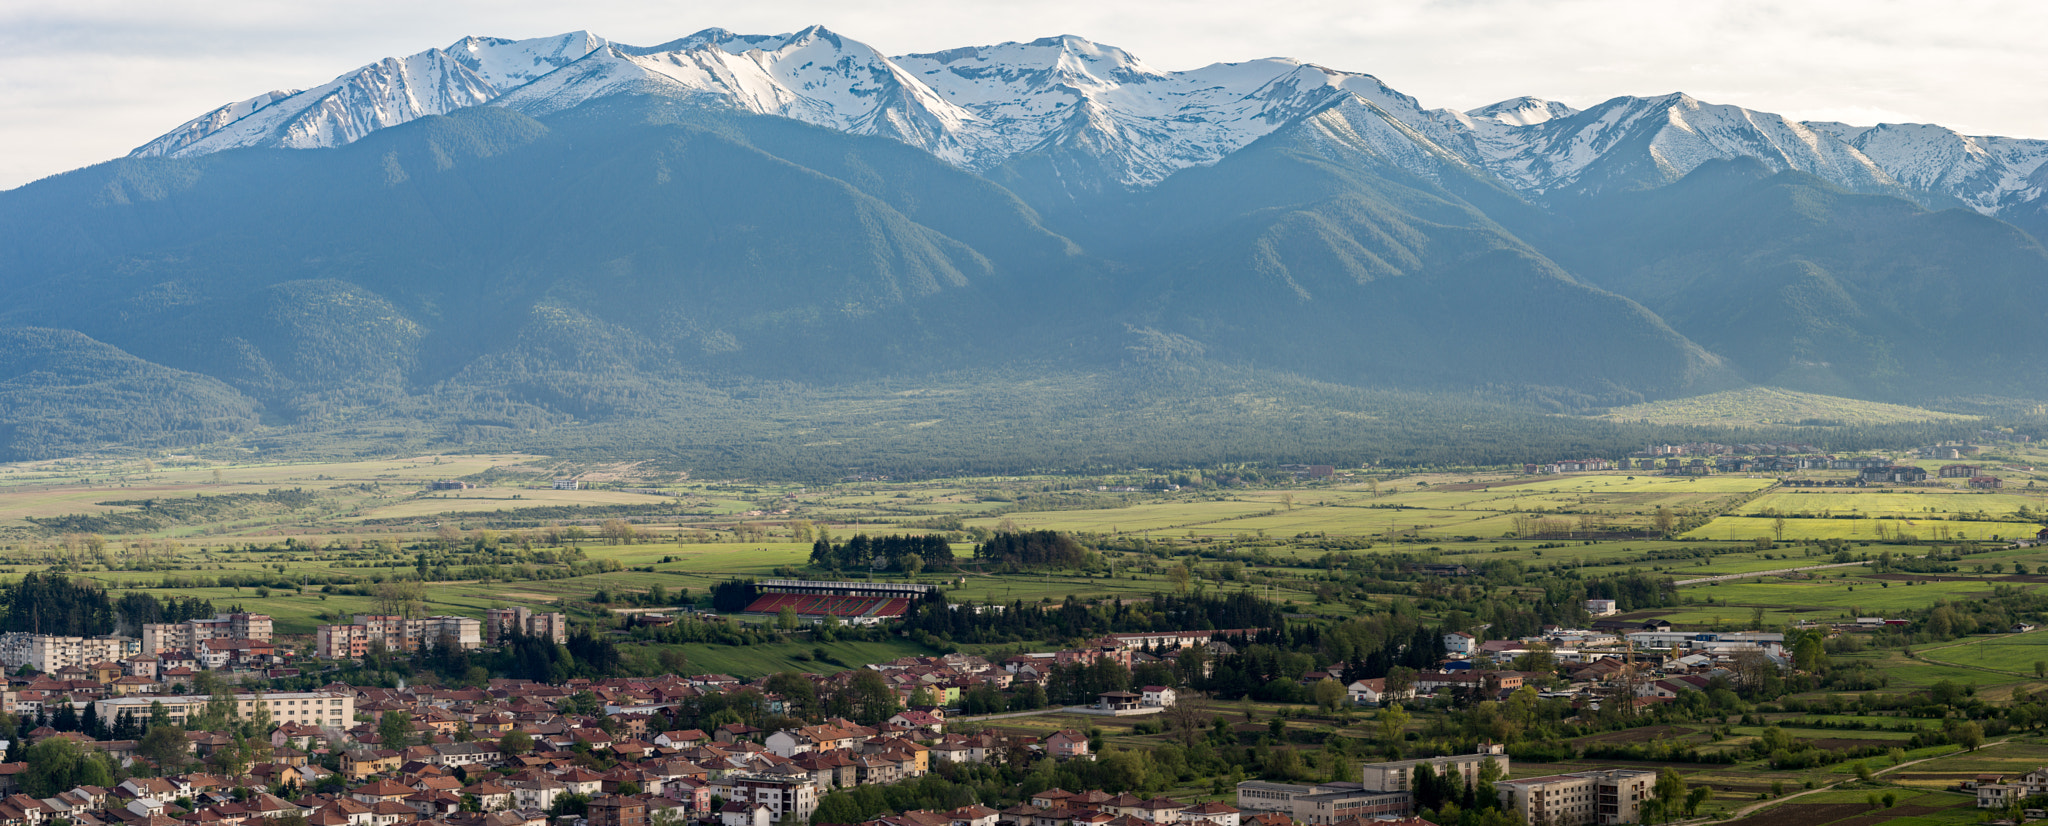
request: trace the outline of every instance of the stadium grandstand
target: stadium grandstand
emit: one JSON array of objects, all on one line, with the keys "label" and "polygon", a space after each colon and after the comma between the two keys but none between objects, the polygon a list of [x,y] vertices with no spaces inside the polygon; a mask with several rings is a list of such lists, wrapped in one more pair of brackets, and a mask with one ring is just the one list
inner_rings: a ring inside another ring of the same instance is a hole
[{"label": "stadium grandstand", "polygon": [[777,615],[787,607],[801,620],[818,623],[828,615],[850,624],[870,625],[905,616],[915,601],[934,590],[933,586],[893,583],[783,580],[767,580],[754,583],[758,596],[743,612],[749,614]]}]

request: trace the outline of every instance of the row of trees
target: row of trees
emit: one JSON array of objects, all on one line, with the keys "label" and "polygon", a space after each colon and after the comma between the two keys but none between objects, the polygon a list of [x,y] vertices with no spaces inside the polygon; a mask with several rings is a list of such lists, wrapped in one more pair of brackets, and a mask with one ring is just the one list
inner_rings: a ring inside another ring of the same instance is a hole
[{"label": "row of trees", "polygon": [[1048,530],[1023,532],[998,532],[974,548],[974,558],[1017,569],[1054,568],[1081,568],[1090,552],[1070,535]]},{"label": "row of trees", "polygon": [[949,569],[955,565],[951,546],[943,536],[933,534],[919,535],[869,537],[860,533],[844,543],[834,544],[827,538],[821,537],[814,543],[809,560],[814,567],[832,570],[870,570],[878,560],[889,570],[902,571],[913,575],[925,568]]},{"label": "row of trees", "polygon": [[0,587],[0,599],[6,609],[0,616],[0,631],[21,632],[69,636],[96,636],[112,633],[116,627],[136,628],[145,623],[178,622],[188,619],[215,615],[214,607],[209,600],[175,596],[162,600],[147,594],[130,592],[113,601],[96,582],[59,573],[29,572],[13,585]]}]

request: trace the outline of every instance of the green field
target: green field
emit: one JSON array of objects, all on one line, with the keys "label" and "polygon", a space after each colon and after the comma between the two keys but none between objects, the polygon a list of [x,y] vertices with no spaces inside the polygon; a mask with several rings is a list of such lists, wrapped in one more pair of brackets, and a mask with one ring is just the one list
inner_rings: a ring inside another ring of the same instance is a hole
[{"label": "green field", "polygon": [[[691,672],[750,678],[787,671],[832,673],[869,663],[883,662],[910,656],[928,656],[939,652],[908,641],[894,640],[886,642],[841,642],[817,644],[806,641],[746,646],[710,644],[671,645],[639,645],[626,648],[628,656],[641,661],[652,671],[661,650],[670,649],[678,650],[687,658]],[[820,649],[825,654],[822,660],[813,655]]]},{"label": "green field", "polygon": [[2036,662],[2048,662],[2048,632],[2037,631],[2027,633],[1995,635],[1969,638],[1961,643],[1925,648],[1918,652],[1923,658],[2022,675],[2033,675]]}]

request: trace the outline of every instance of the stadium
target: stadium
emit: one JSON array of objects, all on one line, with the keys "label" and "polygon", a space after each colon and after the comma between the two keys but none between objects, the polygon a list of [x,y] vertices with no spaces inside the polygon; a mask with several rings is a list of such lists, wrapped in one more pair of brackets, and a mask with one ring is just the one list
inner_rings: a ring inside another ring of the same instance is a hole
[{"label": "stadium", "polygon": [[778,615],[786,608],[794,612],[799,619],[815,623],[830,615],[847,624],[869,625],[904,616],[915,601],[934,590],[934,586],[893,583],[783,580],[767,580],[756,583],[757,598],[744,609],[745,614]]}]

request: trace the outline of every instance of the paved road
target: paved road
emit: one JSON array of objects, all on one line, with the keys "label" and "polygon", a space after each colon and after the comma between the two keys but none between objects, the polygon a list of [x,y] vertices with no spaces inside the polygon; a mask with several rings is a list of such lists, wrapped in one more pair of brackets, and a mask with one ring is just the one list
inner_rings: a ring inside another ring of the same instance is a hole
[{"label": "paved road", "polygon": [[1685,580],[1675,581],[1673,586],[1685,586],[1710,582],[1765,576],[1778,575],[1804,571],[1866,565],[1866,560],[1846,563],[1836,563],[1741,573],[1712,576]]}]

